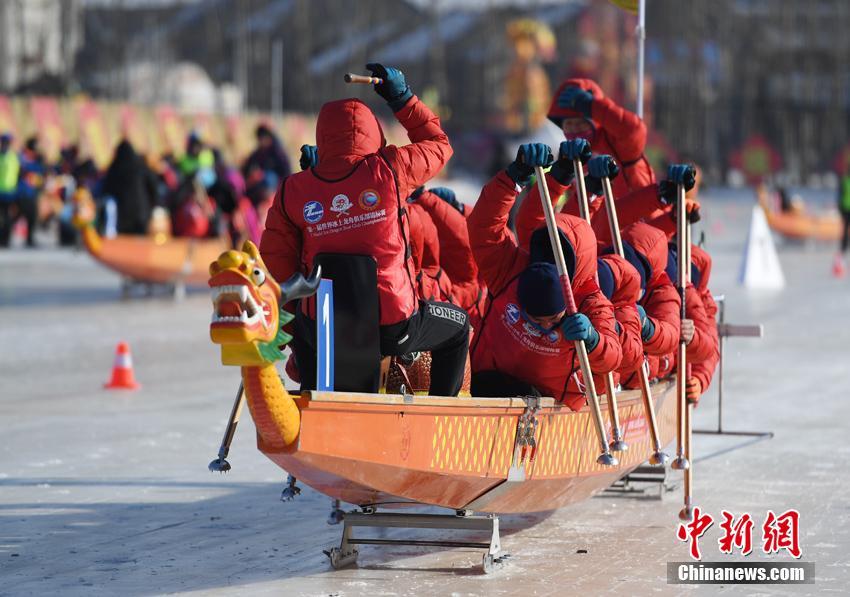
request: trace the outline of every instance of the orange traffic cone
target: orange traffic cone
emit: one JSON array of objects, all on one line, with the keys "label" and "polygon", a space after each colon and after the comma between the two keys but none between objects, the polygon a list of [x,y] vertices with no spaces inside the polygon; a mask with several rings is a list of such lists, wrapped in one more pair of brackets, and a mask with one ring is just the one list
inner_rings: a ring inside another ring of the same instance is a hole
[{"label": "orange traffic cone", "polygon": [[103,386],[108,389],[125,389],[132,390],[142,387],[135,381],[131,356],[128,344],[124,342],[120,342],[117,346],[111,380]]},{"label": "orange traffic cone", "polygon": [[846,272],[844,260],[841,253],[836,254],[833,262],[832,271],[832,275],[836,278],[842,278],[845,276]]}]

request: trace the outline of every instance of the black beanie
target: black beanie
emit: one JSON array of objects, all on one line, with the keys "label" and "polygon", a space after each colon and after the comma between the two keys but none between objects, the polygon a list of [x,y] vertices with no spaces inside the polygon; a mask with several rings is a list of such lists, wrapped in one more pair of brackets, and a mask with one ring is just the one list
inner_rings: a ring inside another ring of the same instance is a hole
[{"label": "black beanie", "polygon": [[565,302],[557,269],[553,264],[537,262],[530,265],[520,274],[518,282],[518,299],[523,310],[529,315],[537,317],[542,317],[555,315],[565,310]]}]

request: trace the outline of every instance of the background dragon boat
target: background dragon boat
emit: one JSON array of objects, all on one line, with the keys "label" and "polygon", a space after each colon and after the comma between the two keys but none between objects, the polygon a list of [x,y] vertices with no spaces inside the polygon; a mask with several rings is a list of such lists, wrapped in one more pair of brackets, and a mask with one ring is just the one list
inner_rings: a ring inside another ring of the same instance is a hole
[{"label": "background dragon boat", "polygon": [[771,207],[766,192],[757,190],[758,202],[763,209],[769,226],[773,231],[787,238],[797,240],[814,240],[828,242],[838,242],[841,238],[842,231],[841,218],[837,213],[814,214],[809,212],[801,205],[789,211],[780,211]]},{"label": "background dragon boat", "polygon": [[80,229],[84,245],[93,258],[130,281],[154,284],[199,285],[206,284],[208,277],[208,265],[230,246],[225,239],[215,238],[208,239],[176,238],[162,233],[144,236],[128,235],[118,235],[110,238],[101,236],[95,227],[95,205],[90,195],[84,191],[78,191],[74,197],[74,225]]}]

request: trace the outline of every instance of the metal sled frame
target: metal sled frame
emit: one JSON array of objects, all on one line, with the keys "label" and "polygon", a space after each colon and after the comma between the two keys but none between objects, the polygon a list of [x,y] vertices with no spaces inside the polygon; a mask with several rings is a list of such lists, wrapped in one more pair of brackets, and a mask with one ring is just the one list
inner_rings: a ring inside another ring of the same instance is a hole
[{"label": "metal sled frame", "polygon": [[723,411],[724,365],[724,346],[726,337],[744,337],[759,338],[763,337],[763,325],[738,325],[726,323],[725,318],[725,296],[715,297],[720,312],[718,325],[719,345],[718,396],[717,429],[695,429],[693,433],[708,435],[746,437],[755,438],[732,447],[724,449],[702,457],[696,460],[705,460],[764,440],[773,438],[775,432],[769,431],[759,431],[729,430],[723,429],[723,422],[722,415]]},{"label": "metal sled frame", "polygon": [[[334,570],[355,564],[359,553],[355,545],[399,545],[429,547],[470,548],[486,550],[482,559],[483,570],[488,573],[495,569],[502,559],[499,529],[499,520],[497,516],[474,515],[469,511],[459,511],[454,515],[398,513],[377,513],[374,508],[364,508],[359,512],[355,511],[344,514],[344,526],[340,546],[325,552]],[[481,531],[488,532],[490,542],[372,538],[354,537],[352,531],[353,527],[378,528],[395,528],[443,530]]]}]

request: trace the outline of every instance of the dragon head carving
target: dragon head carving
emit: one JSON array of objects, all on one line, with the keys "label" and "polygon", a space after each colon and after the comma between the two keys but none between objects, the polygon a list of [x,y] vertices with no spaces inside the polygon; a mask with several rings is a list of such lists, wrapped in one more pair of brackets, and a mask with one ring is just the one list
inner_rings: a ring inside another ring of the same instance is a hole
[{"label": "dragon head carving", "polygon": [[210,333],[213,342],[222,346],[222,361],[223,365],[258,366],[270,364],[281,358],[281,347],[292,339],[281,327],[292,320],[292,315],[282,311],[281,288],[268,271],[255,245],[250,241],[245,241],[241,251],[231,250],[224,252],[215,262],[211,263],[209,284],[212,290],[213,310]]},{"label": "dragon head carving", "polygon": [[232,250],[224,252],[210,267],[210,286],[212,290],[213,310],[210,333],[213,342],[222,346],[222,363],[226,365],[247,366],[262,366],[271,364],[282,358],[282,348],[293,338],[282,329],[295,317],[282,309],[290,301],[311,296],[318,288],[321,273],[318,267],[308,280],[299,272],[280,285],[274,280],[263,261],[256,246],[250,241],[245,241],[241,251]]}]

